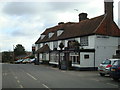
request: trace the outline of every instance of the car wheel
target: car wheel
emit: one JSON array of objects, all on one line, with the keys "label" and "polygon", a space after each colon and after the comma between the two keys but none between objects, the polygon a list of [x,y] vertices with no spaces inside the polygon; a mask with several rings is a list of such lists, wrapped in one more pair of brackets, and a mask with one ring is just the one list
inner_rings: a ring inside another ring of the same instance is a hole
[{"label": "car wheel", "polygon": [[105,74],[104,73],[100,73],[100,76],[105,76]]}]

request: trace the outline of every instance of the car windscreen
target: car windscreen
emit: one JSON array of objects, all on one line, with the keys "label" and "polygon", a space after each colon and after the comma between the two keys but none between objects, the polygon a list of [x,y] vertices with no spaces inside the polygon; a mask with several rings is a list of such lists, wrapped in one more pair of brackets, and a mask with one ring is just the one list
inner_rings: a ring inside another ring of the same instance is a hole
[{"label": "car windscreen", "polygon": [[115,65],[120,65],[120,60],[116,61],[112,64],[114,65],[117,66]]},{"label": "car windscreen", "polygon": [[104,64],[111,64],[111,61],[109,60],[105,60],[101,63]]}]

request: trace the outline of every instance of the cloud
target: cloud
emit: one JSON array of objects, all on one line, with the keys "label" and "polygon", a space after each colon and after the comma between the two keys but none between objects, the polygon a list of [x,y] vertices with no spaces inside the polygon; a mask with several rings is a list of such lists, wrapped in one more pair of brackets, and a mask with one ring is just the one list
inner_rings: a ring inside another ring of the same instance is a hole
[{"label": "cloud", "polygon": [[[5,50],[12,50],[12,46],[14,45],[21,44],[25,47],[26,50],[31,50],[31,47],[33,43],[37,40],[42,32],[47,28],[57,25],[58,22],[78,22],[78,14],[82,12],[88,13],[88,18],[90,18],[95,17],[99,15],[104,14],[104,0],[79,0],[79,2],[73,2],[73,0],[72,1],[72,2],[50,2],[10,2],[0,2],[0,41],[2,41],[0,44],[2,51]],[[73,9],[78,9],[78,11],[76,11]],[[117,4],[116,2],[115,4]],[[115,9],[116,10],[116,6]],[[116,11],[114,12],[116,13]]]},{"label": "cloud", "polygon": [[33,6],[33,9],[31,5],[30,6],[31,3],[28,4],[27,2],[11,2],[7,3],[3,9],[3,12],[10,15],[21,15],[28,14],[32,14],[36,13],[36,8],[35,10]]},{"label": "cloud", "polygon": [[10,15],[27,15],[31,14],[32,15],[38,14],[42,13],[41,14],[45,13],[56,12],[65,11],[66,9],[66,11],[71,9],[71,8],[80,5],[76,2],[11,2],[7,3],[3,9],[3,12]]},{"label": "cloud", "polygon": [[9,2],[4,6],[3,11],[5,13],[9,15],[19,15],[17,16],[24,15],[37,15],[35,14],[42,16],[46,14],[46,16],[49,12],[50,13],[49,15],[56,13],[59,13],[74,11],[74,9],[77,9],[81,11],[85,9],[83,8],[87,6],[92,2],[87,2],[87,5],[86,3],[81,1],[82,2],[77,3],[79,2]]}]

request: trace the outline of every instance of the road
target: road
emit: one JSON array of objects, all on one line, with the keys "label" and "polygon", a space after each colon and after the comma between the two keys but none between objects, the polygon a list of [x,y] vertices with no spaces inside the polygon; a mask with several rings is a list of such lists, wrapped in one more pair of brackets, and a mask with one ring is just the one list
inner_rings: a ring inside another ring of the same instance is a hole
[{"label": "road", "polygon": [[2,88],[45,88],[49,90],[52,90],[54,88],[118,88],[120,83],[120,81],[117,82],[113,80],[108,76],[104,77],[99,76],[98,72],[96,71],[71,71],[59,70],[58,68],[54,68],[50,66],[43,65],[25,64],[3,64],[2,67]]}]

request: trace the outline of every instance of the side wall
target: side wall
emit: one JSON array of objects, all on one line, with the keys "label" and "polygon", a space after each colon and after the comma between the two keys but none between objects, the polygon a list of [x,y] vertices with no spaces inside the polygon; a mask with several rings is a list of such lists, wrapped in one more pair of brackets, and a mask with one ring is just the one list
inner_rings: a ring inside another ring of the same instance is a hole
[{"label": "side wall", "polygon": [[[94,53],[92,52],[87,53],[89,52],[81,52],[80,55],[80,67],[94,67]],[[87,57],[89,58],[85,58],[85,55],[89,56]]]},{"label": "side wall", "polygon": [[97,68],[99,64],[104,60],[108,58],[112,58],[112,57],[116,52],[116,51],[118,48],[118,37],[112,37],[108,36],[96,35],[95,42],[95,60],[96,60],[95,64]]}]

